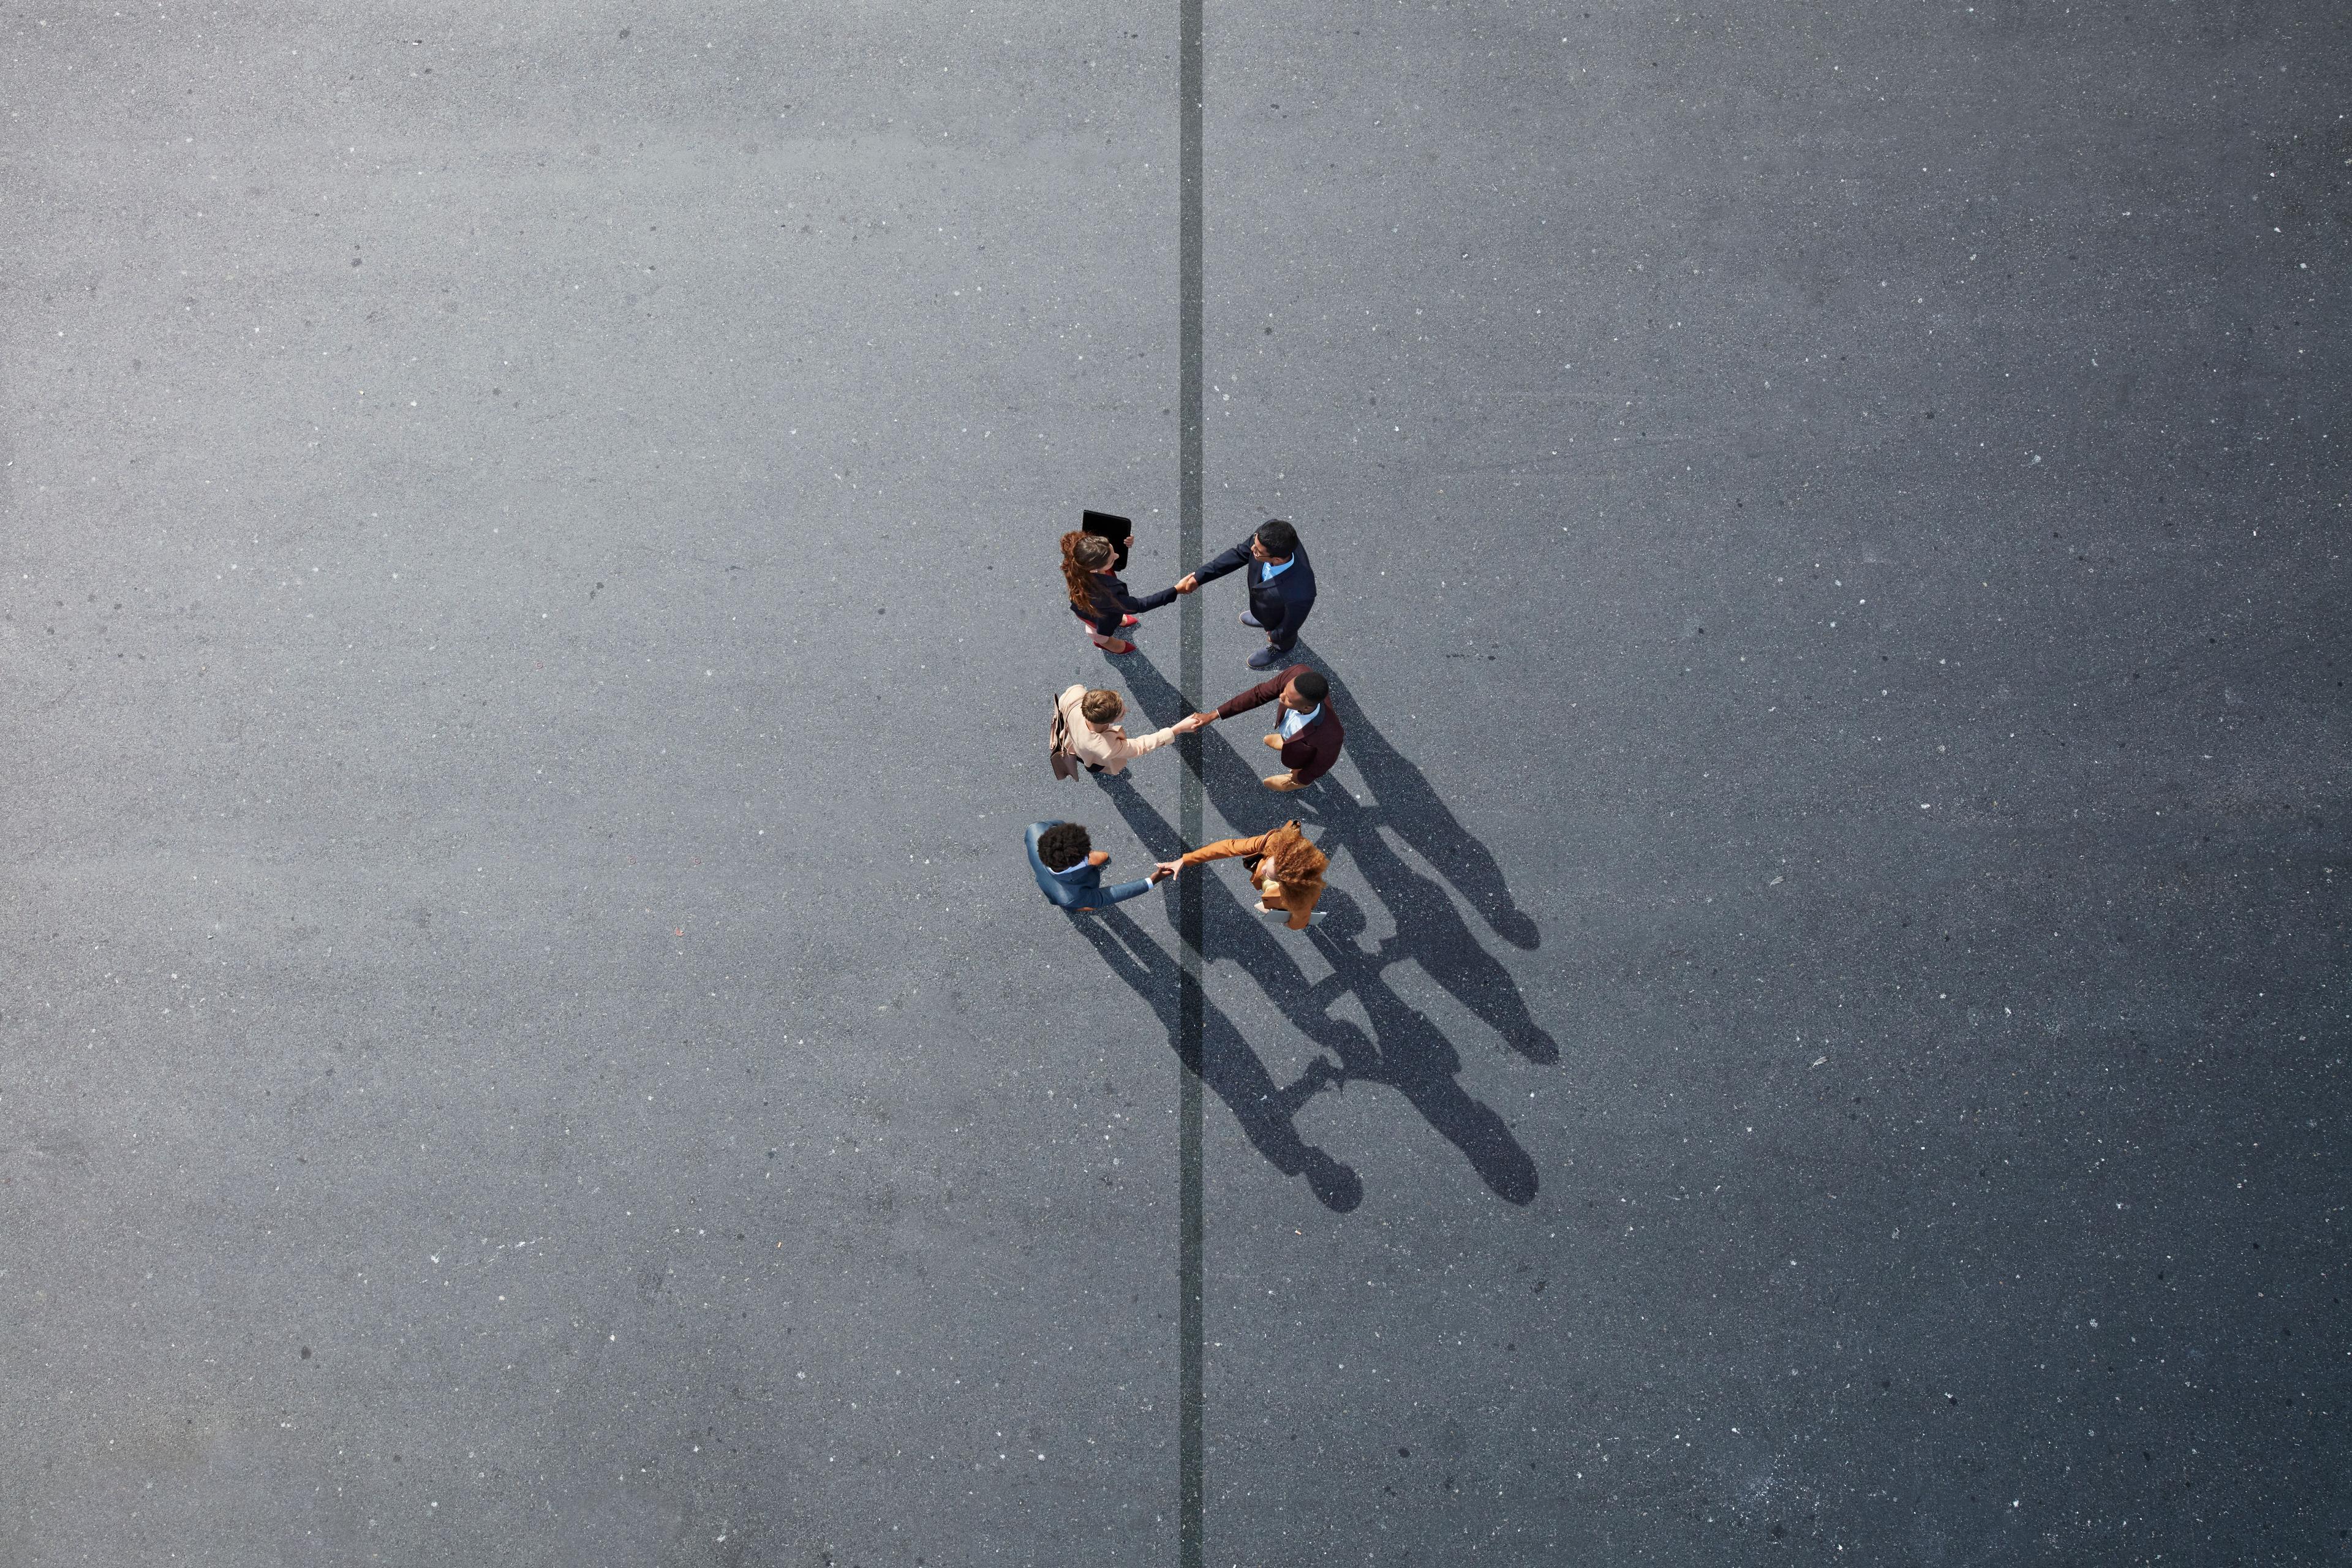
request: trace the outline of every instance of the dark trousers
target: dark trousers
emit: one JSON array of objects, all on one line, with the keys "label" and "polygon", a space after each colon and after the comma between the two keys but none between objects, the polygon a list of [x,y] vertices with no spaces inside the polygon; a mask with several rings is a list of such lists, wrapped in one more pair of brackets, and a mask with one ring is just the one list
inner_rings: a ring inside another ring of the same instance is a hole
[{"label": "dark trousers", "polygon": [[[1265,627],[1271,627],[1282,621],[1287,610],[1286,603],[1277,595],[1252,594],[1250,604],[1251,615]],[[1268,635],[1269,645],[1278,652],[1288,653],[1298,641],[1298,631],[1295,626],[1279,637],[1269,630]]]}]

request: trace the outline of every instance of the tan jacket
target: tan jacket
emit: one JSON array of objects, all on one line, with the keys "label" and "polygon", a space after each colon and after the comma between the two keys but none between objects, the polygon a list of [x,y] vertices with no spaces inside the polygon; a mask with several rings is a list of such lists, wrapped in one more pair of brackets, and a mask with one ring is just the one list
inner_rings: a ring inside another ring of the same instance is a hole
[{"label": "tan jacket", "polygon": [[1129,761],[1173,742],[1178,732],[1171,726],[1138,740],[1129,740],[1121,725],[1112,724],[1104,731],[1094,731],[1078,708],[1088,689],[1082,683],[1070,686],[1057,699],[1067,737],[1068,754],[1115,775],[1121,773]]},{"label": "tan jacket", "polygon": [[1181,863],[1188,867],[1226,858],[1260,857],[1249,868],[1252,884],[1263,892],[1273,862],[1297,860],[1312,870],[1281,879],[1277,904],[1288,911],[1288,929],[1307,930],[1312,912],[1325,889],[1326,857],[1307,841],[1295,819],[1265,834],[1249,837],[1234,837],[1210,843],[1183,855]]}]

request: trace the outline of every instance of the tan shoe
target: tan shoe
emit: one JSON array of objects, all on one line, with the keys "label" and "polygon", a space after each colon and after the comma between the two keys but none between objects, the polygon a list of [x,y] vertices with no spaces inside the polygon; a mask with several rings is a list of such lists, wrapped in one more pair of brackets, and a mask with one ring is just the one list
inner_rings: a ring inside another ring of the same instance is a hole
[{"label": "tan shoe", "polygon": [[1264,782],[1266,786],[1279,792],[1296,791],[1303,786],[1290,772],[1265,777]]}]

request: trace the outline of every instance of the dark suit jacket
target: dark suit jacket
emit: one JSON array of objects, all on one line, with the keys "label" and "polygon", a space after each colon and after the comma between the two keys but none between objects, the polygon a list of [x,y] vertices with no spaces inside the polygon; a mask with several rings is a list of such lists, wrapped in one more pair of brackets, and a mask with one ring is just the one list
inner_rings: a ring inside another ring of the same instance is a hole
[{"label": "dark suit jacket", "polygon": [[1178,596],[1173,587],[1139,597],[1133,595],[1116,574],[1088,574],[1088,585],[1092,599],[1091,613],[1078,612],[1098,636],[1117,637],[1125,614],[1141,615],[1172,602]]},{"label": "dark suit jacket", "polygon": [[[1345,731],[1328,692],[1316,717],[1286,742],[1280,752],[1281,761],[1294,771],[1300,784],[1311,783],[1328,771],[1341,752]],[[1271,679],[1222,703],[1215,711],[1221,720],[1276,700],[1292,679],[1311,667],[1300,665],[1287,668]]]},{"label": "dark suit jacket", "polygon": [[1200,567],[1195,574],[1202,584],[1241,568],[1247,567],[1248,597],[1252,613],[1266,630],[1275,647],[1286,649],[1294,644],[1316,596],[1316,580],[1304,544],[1297,547],[1287,568],[1270,579],[1264,575],[1268,568],[1249,554],[1254,535]]}]

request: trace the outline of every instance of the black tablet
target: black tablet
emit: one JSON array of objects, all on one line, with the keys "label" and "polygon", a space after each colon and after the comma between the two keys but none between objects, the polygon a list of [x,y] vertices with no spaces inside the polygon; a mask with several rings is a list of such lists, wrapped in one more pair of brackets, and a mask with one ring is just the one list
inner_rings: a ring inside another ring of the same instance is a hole
[{"label": "black tablet", "polygon": [[1092,510],[1084,510],[1082,515],[1082,531],[1108,539],[1115,548],[1114,572],[1122,572],[1126,569],[1129,553],[1127,542],[1133,531],[1133,520],[1123,516]]}]

